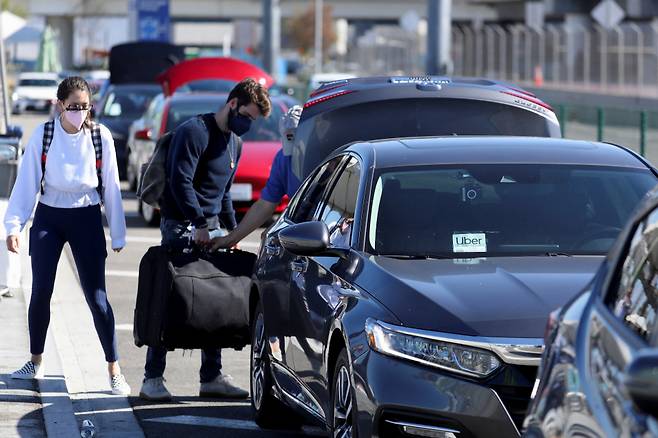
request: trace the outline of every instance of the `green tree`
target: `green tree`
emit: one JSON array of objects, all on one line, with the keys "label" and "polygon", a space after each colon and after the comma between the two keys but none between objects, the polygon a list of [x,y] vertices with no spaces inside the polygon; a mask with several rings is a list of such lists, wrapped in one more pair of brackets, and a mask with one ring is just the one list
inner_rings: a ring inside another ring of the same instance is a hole
[{"label": "green tree", "polygon": [[7,11],[24,18],[27,16],[27,10],[25,6],[19,3],[14,0],[0,0],[0,11]]}]

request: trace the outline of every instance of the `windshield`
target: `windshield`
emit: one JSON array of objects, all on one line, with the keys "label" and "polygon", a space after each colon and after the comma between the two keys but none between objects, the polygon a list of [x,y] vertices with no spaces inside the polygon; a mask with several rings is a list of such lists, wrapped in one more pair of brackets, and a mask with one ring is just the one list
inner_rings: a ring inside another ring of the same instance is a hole
[{"label": "windshield", "polygon": [[[200,114],[215,112],[225,103],[224,99],[220,98],[216,100],[207,99],[195,101],[175,101],[171,103],[167,119],[165,131],[169,131],[175,128],[183,122]],[[267,119],[260,118],[253,122],[249,131],[240,138],[248,142],[265,141],[279,142],[280,138],[278,124],[282,114],[282,110],[280,106],[273,102],[271,114]]]},{"label": "windshield", "polygon": [[56,80],[50,79],[21,79],[19,82],[19,86],[23,86],[28,87],[26,86],[37,87],[57,87],[58,83]]},{"label": "windshield", "polygon": [[374,254],[386,255],[461,258],[488,256],[606,254],[638,202],[657,183],[650,171],[599,166],[482,164],[478,165],[386,169],[377,175],[367,236],[369,249]]},{"label": "windshield", "polygon": [[148,87],[150,88],[115,90],[111,91],[107,98],[103,107],[102,115],[106,117],[129,118],[135,119],[141,117],[147,108],[152,98],[160,92],[160,89],[156,87]]}]

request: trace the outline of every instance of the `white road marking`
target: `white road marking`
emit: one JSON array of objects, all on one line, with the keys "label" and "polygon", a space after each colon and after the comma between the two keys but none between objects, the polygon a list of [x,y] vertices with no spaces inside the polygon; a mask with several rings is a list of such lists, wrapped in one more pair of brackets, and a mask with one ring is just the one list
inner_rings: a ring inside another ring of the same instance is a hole
[{"label": "white road marking", "polygon": [[134,278],[138,278],[140,272],[136,271],[114,270],[105,270],[105,275],[109,277],[123,277]]},{"label": "white road marking", "polygon": [[[158,237],[136,236],[126,236],[126,243],[141,243],[160,244],[162,238]],[[238,246],[243,249],[250,249],[257,250],[260,246],[260,242],[253,242],[243,241],[238,244]],[[110,236],[106,236],[106,241],[111,241]]]},{"label": "white road marking", "polygon": [[115,330],[120,331],[133,331],[133,324],[131,323],[127,323],[129,324],[116,324],[115,326]]},{"label": "white road marking", "polygon": [[[127,236],[126,238],[126,242],[131,243],[129,242],[138,243],[149,243],[158,244],[162,241],[160,237],[134,236]],[[106,236],[106,241],[111,241],[111,240],[110,236]]]},{"label": "white road marking", "polygon": [[[253,421],[245,420],[230,419],[183,415],[165,417],[153,418],[143,420],[150,422],[158,422],[172,424],[180,424],[193,426],[214,427],[227,429],[248,430],[255,430],[253,431],[263,430]],[[304,427],[301,431],[297,432],[290,431],[289,434],[309,436],[310,435],[321,436],[324,434],[317,428],[308,428]]]}]

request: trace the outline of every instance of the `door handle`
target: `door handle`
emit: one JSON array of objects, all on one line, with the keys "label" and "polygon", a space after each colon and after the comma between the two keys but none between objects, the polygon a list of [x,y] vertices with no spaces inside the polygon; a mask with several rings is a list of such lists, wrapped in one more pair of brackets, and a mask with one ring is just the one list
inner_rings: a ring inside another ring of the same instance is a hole
[{"label": "door handle", "polygon": [[291,264],[290,265],[291,269],[293,272],[299,272],[301,273],[306,272],[307,266],[308,268],[308,263],[307,259],[297,259],[289,263]]}]

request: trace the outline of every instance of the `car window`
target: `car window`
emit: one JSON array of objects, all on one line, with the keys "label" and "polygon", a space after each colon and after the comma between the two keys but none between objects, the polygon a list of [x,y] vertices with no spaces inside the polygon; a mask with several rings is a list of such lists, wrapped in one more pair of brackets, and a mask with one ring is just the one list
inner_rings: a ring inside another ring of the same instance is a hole
[{"label": "car window", "polygon": [[305,190],[297,202],[294,209],[289,217],[292,222],[296,223],[300,223],[312,220],[328,185],[343,159],[345,156],[339,156],[322,165],[315,175],[308,184]]},{"label": "car window", "polygon": [[[215,100],[210,99],[196,100],[174,101],[170,106],[167,118],[167,125],[165,131],[169,131],[175,128],[185,121],[200,114],[208,113],[217,111],[226,102],[222,97]],[[260,118],[253,122],[249,131],[241,137],[246,142],[270,141],[277,142],[281,141],[279,131],[278,124],[283,112],[281,106],[273,102],[271,115],[267,118]]]},{"label": "car window", "polygon": [[574,255],[603,255],[607,253],[636,205],[656,182],[656,178],[647,170],[597,166],[518,164],[478,164],[463,166],[420,166],[381,170],[376,174],[367,241],[375,254],[435,255],[450,258],[489,256],[543,256],[559,253]]},{"label": "car window", "polygon": [[108,95],[103,106],[103,110],[102,115],[106,117],[139,118],[146,110],[151,100],[158,92],[156,88],[151,89],[117,90],[111,91]]},{"label": "car window", "polygon": [[336,181],[326,202],[322,208],[322,212],[320,218],[328,227],[330,235],[330,243],[334,246],[344,248],[349,247],[357,200],[359,186],[360,172],[360,165],[358,161],[355,157],[351,157],[340,175]]},{"label": "car window", "polygon": [[28,87],[28,86],[41,87],[57,87],[59,83],[55,80],[49,79],[21,79],[18,85]]},{"label": "car window", "polygon": [[622,320],[626,325],[644,339],[649,341],[656,336],[655,332],[658,321],[656,317],[658,310],[658,209],[652,212],[637,228],[631,240],[628,253],[622,264],[618,288],[612,288],[608,300],[608,305],[615,316]]}]

